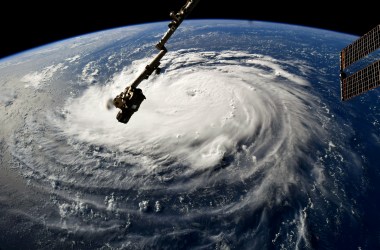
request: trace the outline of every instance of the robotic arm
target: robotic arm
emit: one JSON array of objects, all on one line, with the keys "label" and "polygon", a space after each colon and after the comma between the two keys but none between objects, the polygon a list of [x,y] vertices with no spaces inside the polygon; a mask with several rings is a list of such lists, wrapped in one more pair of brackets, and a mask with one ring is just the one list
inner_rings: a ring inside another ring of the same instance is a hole
[{"label": "robotic arm", "polygon": [[172,19],[168,26],[169,28],[160,41],[154,46],[160,51],[152,61],[151,63],[146,66],[144,71],[135,79],[135,81],[122,92],[113,99],[113,105],[121,110],[117,115],[117,120],[122,123],[127,123],[133,114],[138,111],[139,107],[144,99],[146,99],[141,89],[137,88],[140,83],[144,80],[148,79],[151,74],[155,71],[158,73],[160,72],[160,67],[159,69],[160,62],[167,52],[165,45],[166,43],[174,33],[183,21],[187,16],[194,8],[200,0],[187,0],[186,4],[176,13],[172,12],[171,11],[170,16]]},{"label": "robotic arm", "polygon": [[180,25],[187,16],[194,8],[198,3],[201,0],[188,0],[187,2],[177,13],[173,12],[170,13],[170,16],[172,19],[168,26],[169,28],[162,38],[156,46],[156,48],[160,50],[163,49],[165,44],[170,38]]}]

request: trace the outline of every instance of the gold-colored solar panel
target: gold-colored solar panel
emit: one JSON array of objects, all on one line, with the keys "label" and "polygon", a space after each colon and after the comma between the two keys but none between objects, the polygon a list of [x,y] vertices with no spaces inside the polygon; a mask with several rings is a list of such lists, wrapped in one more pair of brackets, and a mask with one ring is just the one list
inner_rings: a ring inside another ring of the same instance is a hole
[{"label": "gold-colored solar panel", "polygon": [[341,87],[341,100],[347,100],[362,93],[380,86],[380,60],[375,62],[368,66],[348,76],[346,74],[345,69],[352,64],[380,48],[380,24],[373,29],[342,50],[340,54],[340,67],[341,75],[340,73]]},{"label": "gold-colored solar panel", "polygon": [[343,70],[349,66],[353,63],[368,55],[376,50],[380,47],[380,24],[373,29],[348,46],[341,51],[341,70]]},{"label": "gold-colored solar panel", "polygon": [[342,87],[341,92],[342,96],[342,100],[347,100],[362,93],[372,89],[380,86],[380,61],[378,61],[347,77],[342,80]]}]

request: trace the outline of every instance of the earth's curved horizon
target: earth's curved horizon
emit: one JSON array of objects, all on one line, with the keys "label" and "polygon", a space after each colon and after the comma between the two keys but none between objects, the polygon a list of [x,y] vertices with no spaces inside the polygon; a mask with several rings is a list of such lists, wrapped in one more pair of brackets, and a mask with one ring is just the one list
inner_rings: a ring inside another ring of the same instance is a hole
[{"label": "earth's curved horizon", "polygon": [[348,102],[340,102],[339,79],[339,51],[357,38],[351,35],[301,26],[255,21],[214,19],[185,21],[166,46],[169,51],[162,61],[162,74],[152,76],[140,85],[147,98],[127,125],[116,122],[117,109],[107,110],[106,102],[123,90],[158,52],[154,46],[166,30],[167,22],[136,25],[88,34],[47,45],[0,60],[0,214],[0,249],[59,249],[64,248],[87,249],[375,249],[380,247],[380,220],[377,215],[379,189],[380,135],[380,91],[373,90]]}]

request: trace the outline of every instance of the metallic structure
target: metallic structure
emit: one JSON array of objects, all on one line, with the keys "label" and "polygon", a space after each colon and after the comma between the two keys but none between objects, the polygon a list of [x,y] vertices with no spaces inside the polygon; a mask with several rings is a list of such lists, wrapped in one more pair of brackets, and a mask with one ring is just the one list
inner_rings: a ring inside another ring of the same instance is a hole
[{"label": "metallic structure", "polygon": [[169,29],[155,46],[160,51],[152,61],[151,63],[146,66],[144,71],[134,80],[131,85],[113,99],[113,105],[117,108],[121,109],[117,115],[117,120],[122,123],[127,123],[131,117],[139,108],[144,99],[146,99],[141,89],[137,88],[140,83],[144,80],[148,79],[153,72],[160,73],[160,67],[159,69],[160,62],[167,52],[165,45],[166,43],[174,33],[183,21],[187,16],[194,8],[200,0],[187,0],[186,4],[176,13],[171,11],[170,16],[173,20],[168,24]]},{"label": "metallic structure", "polygon": [[361,59],[380,48],[380,25],[377,25],[376,27],[355,41],[340,52],[340,71],[341,93],[341,100],[347,100],[375,88],[380,86],[380,60],[375,62],[364,68],[348,76],[346,74],[345,70],[355,62]]}]

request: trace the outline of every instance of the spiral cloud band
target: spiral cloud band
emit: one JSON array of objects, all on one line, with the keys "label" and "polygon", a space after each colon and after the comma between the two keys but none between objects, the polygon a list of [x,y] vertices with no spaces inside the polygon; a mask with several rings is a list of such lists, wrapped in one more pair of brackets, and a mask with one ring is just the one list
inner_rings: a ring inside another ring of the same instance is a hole
[{"label": "spiral cloud band", "polygon": [[[163,62],[165,72],[141,84],[147,99],[128,125],[124,126],[114,122],[115,110],[108,112],[105,107],[106,100],[119,91],[138,74],[145,65],[145,60],[136,62],[134,66],[115,76],[114,81],[106,86],[91,87],[79,98],[68,102],[65,108],[68,114],[62,129],[68,135],[90,143],[107,146],[121,151],[125,150],[146,156],[152,161],[167,162],[173,160],[195,169],[212,167],[219,163],[225,155],[236,154],[239,147],[257,152],[259,156],[252,155],[256,161],[263,161],[275,153],[276,147],[270,148],[271,152],[263,152],[263,148],[276,145],[278,146],[286,140],[294,140],[292,147],[297,145],[297,141],[307,141],[309,132],[308,119],[307,100],[314,99],[301,89],[309,84],[305,80],[284,70],[275,59],[263,56],[231,51],[215,52],[178,51],[170,54]],[[152,167],[151,162],[147,166]]]}]

